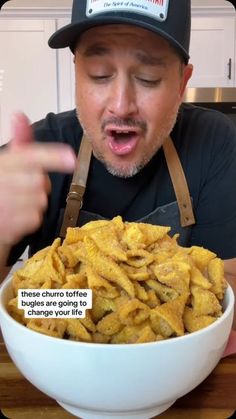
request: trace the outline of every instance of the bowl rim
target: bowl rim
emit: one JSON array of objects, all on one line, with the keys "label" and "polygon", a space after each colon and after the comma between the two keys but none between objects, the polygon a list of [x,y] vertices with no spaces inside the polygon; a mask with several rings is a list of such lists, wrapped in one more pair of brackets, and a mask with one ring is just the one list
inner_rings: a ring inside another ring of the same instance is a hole
[{"label": "bowl rim", "polygon": [[0,331],[1,329],[1,318],[4,317],[14,325],[20,332],[24,330],[25,333],[34,334],[39,338],[44,339],[55,342],[61,342],[60,345],[67,345],[84,346],[88,347],[111,348],[107,350],[112,350],[120,348],[130,348],[147,346],[166,345],[172,342],[180,342],[184,340],[188,340],[189,338],[204,334],[218,327],[230,314],[234,310],[235,298],[233,290],[228,282],[225,294],[229,300],[228,304],[222,315],[214,322],[208,326],[197,331],[186,334],[182,336],[178,336],[163,340],[159,341],[155,341],[142,343],[134,343],[110,344],[104,343],[84,342],[72,340],[68,340],[44,334],[30,329],[16,321],[8,312],[2,301],[4,291],[11,286],[12,275],[5,278],[3,282],[0,285]]}]

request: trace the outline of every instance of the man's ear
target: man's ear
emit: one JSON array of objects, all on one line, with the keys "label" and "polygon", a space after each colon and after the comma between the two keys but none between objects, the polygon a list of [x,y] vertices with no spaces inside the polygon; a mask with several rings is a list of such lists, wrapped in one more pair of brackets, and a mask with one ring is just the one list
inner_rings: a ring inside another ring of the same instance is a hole
[{"label": "man's ear", "polygon": [[192,75],[193,69],[193,65],[191,64],[187,64],[183,69],[183,71],[181,83],[179,95],[181,100],[183,96],[188,82],[190,79]]}]

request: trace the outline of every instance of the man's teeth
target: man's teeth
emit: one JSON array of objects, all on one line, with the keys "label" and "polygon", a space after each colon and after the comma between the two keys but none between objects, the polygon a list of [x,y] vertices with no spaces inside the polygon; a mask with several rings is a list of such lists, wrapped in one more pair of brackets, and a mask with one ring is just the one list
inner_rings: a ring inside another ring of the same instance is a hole
[{"label": "man's teeth", "polygon": [[122,131],[116,130],[116,134],[129,134],[129,131]]}]

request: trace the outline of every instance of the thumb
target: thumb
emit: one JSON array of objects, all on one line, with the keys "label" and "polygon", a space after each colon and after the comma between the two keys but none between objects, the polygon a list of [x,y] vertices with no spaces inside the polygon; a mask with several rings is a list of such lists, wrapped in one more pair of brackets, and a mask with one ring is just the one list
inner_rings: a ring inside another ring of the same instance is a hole
[{"label": "thumb", "polygon": [[13,114],[11,122],[11,140],[9,144],[11,149],[18,149],[25,145],[30,144],[33,140],[33,132],[28,119],[26,115],[22,113],[18,112]]}]

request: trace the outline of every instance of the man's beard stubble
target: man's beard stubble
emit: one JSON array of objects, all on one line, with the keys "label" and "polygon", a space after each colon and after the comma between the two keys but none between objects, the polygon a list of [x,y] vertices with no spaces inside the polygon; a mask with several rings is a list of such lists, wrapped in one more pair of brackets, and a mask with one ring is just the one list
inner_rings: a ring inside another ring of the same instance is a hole
[{"label": "man's beard stubble", "polygon": [[[170,134],[176,122],[180,105],[177,103],[170,111],[165,117],[165,120],[158,129],[158,133],[156,135],[156,141],[151,144],[151,146],[144,155],[142,155],[139,161],[134,162],[128,166],[120,164],[119,167],[116,167],[106,160],[102,153],[94,145],[92,135],[89,130],[83,122],[83,119],[80,117],[78,105],[76,108],[76,114],[80,124],[83,130],[84,134],[92,146],[94,156],[104,165],[109,173],[114,176],[122,178],[130,178],[134,176],[142,170],[150,161],[162,146],[165,140]],[[128,119],[122,121],[126,126],[130,124]],[[117,126],[121,126],[121,121],[117,122]],[[141,125],[139,121],[137,121],[137,125]],[[133,126],[135,125],[133,119],[132,120]]]}]

